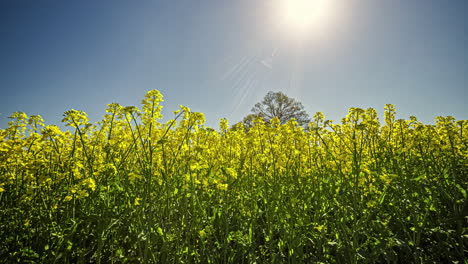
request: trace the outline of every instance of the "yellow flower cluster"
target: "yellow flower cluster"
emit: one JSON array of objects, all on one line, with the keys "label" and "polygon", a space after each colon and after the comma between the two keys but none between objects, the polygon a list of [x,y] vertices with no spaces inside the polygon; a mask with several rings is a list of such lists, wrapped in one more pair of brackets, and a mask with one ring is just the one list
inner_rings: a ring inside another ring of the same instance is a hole
[{"label": "yellow flower cluster", "polygon": [[[0,130],[0,192],[11,192],[19,195],[21,201],[28,201],[40,193],[53,192],[54,199],[51,204],[86,198],[98,190],[104,191],[114,188],[136,188],[143,185],[157,188],[170,180],[179,182],[180,188],[191,189],[229,191],[241,177],[254,185],[263,182],[268,185],[283,177],[317,179],[325,175],[331,175],[342,185],[336,188],[338,192],[347,186],[363,193],[379,193],[386,185],[399,184],[392,180],[392,174],[398,173],[407,177],[413,177],[415,165],[424,163],[434,159],[443,160],[454,155],[466,163],[468,159],[467,143],[468,135],[466,120],[457,121],[452,117],[438,117],[436,125],[424,125],[412,116],[409,120],[395,120],[395,106],[385,105],[384,125],[380,124],[377,113],[374,109],[351,108],[340,124],[335,124],[318,112],[307,128],[301,127],[293,120],[281,125],[276,118],[267,123],[260,119],[255,120],[252,128],[246,129],[240,124],[230,128],[227,119],[220,120],[219,131],[206,127],[203,113],[193,112],[185,106],[174,112],[174,118],[166,122],[161,122],[162,96],[157,90],[149,91],[142,102],[142,109],[133,106],[125,107],[115,103],[109,105],[103,120],[95,124],[89,123],[85,112],[73,110],[65,112],[63,121],[71,130],[63,131],[56,126],[45,126],[40,116],[28,116],[21,112],[13,113],[8,128]],[[145,201],[135,196],[132,202],[137,205]],[[427,168],[434,170],[443,170],[427,164]],[[417,180],[438,180],[421,177]]]}]

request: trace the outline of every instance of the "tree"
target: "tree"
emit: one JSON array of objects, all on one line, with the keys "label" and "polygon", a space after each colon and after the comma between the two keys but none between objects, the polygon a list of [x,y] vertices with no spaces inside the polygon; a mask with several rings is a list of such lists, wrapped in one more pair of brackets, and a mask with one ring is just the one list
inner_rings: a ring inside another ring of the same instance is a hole
[{"label": "tree", "polygon": [[294,119],[297,121],[300,126],[306,126],[310,121],[309,116],[304,109],[303,105],[299,102],[294,99],[289,97],[281,92],[273,92],[269,91],[260,103],[255,104],[251,110],[252,114],[247,116],[244,120],[244,125],[246,122],[250,122],[253,118],[258,116],[263,118],[265,122],[269,122],[273,117],[277,117],[280,121],[281,125],[285,123],[289,120]]}]

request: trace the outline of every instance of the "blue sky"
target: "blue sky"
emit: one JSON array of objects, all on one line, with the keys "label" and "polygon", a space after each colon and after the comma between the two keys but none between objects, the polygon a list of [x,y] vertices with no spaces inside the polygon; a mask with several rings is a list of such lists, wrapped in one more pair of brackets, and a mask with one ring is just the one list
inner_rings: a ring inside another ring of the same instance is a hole
[{"label": "blue sky", "polygon": [[384,103],[396,104],[399,119],[414,115],[426,123],[431,123],[436,115],[451,115],[458,119],[467,119],[468,31],[468,1],[462,0],[443,1],[437,0],[333,0],[329,11],[331,19],[322,22],[321,30],[310,30],[299,37],[278,26],[278,14],[274,6],[277,0],[166,0],[115,1],[0,0],[0,123],[0,128],[5,128],[10,114],[15,111],[42,115],[48,124],[59,124],[64,111],[74,109],[86,111],[92,121],[99,121],[108,103],[117,102],[123,105],[139,105],[146,91],[152,89],[159,89],[165,97],[164,112],[167,117],[182,104],[205,114],[208,126],[217,127],[219,118],[226,117],[233,123],[241,120],[268,91],[281,91],[302,102],[309,114],[319,111],[337,122],[346,114],[349,107],[375,108],[382,114]]}]

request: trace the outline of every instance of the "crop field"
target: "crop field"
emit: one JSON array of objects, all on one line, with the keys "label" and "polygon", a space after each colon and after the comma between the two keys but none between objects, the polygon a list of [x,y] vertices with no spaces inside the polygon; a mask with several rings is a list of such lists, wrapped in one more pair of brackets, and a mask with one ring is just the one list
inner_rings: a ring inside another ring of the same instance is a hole
[{"label": "crop field", "polygon": [[0,130],[0,263],[460,263],[465,263],[468,255],[468,121],[438,116],[434,125],[423,124],[414,117],[396,120],[394,105],[385,105],[384,120],[380,121],[375,109],[351,108],[347,116],[336,123],[328,120],[319,112],[305,129],[292,120],[282,125],[276,118],[267,124],[258,118],[248,130],[241,123],[231,127],[227,120],[222,119],[217,130],[205,127],[203,114],[182,106],[168,122],[161,121],[162,96],[156,89],[147,93],[140,108],[109,104],[102,122],[90,124],[85,112],[70,110],[65,113],[63,121],[69,129],[63,130],[56,126],[46,125],[40,116],[28,116],[22,112],[13,113],[8,127]]}]

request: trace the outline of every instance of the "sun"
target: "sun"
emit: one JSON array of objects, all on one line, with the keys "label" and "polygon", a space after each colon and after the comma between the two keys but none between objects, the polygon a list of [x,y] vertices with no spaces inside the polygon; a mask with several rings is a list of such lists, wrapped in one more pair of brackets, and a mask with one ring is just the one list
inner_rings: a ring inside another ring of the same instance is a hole
[{"label": "sun", "polygon": [[329,17],[331,10],[331,4],[332,0],[278,0],[278,5],[279,21],[282,26],[285,29],[290,32],[294,32],[297,34],[306,34],[315,29],[321,28],[326,22],[326,18]]}]

